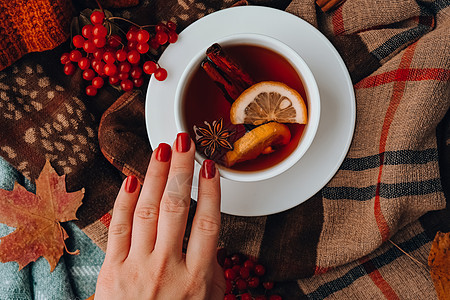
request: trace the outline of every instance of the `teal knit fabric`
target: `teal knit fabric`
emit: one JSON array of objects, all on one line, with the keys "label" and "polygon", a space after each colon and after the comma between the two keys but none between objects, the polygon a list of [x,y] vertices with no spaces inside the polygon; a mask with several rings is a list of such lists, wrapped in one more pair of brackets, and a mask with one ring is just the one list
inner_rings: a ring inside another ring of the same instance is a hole
[{"label": "teal knit fabric", "polygon": [[[0,300],[26,300],[31,299],[44,300],[48,299],[63,300],[78,300],[85,299],[92,295],[95,291],[95,287],[98,274],[104,259],[104,252],[99,248],[72,222],[62,223],[68,234],[67,246],[70,251],[80,250],[80,255],[72,255],[65,253],[60,260],[54,271],[50,273],[50,267],[48,263],[44,258],[40,258],[35,262],[28,265],[20,271],[18,271],[18,264],[14,262],[0,263]],[[14,182],[16,181],[32,192],[35,192],[35,187],[4,160],[0,157],[0,189],[13,190]],[[15,229],[0,223],[0,236],[5,236]]]}]

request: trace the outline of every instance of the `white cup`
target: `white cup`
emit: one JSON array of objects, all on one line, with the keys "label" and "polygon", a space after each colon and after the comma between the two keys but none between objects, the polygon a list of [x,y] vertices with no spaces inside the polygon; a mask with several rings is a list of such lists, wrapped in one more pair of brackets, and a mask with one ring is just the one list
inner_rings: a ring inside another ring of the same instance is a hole
[{"label": "white cup", "polygon": [[[248,182],[264,180],[274,177],[284,172],[297,163],[310,147],[318,128],[320,116],[320,100],[319,91],[314,77],[310,69],[301,57],[291,48],[277,39],[262,34],[244,33],[242,34],[236,34],[221,38],[215,42],[222,46],[243,45],[259,46],[270,50],[278,54],[288,61],[297,72],[302,81],[306,94],[306,98],[308,110],[308,120],[297,146],[290,155],[274,166],[262,170],[250,171],[240,171],[217,164],[220,171],[220,175],[224,178],[241,182]],[[174,104],[174,110],[176,127],[179,132],[189,132],[185,124],[183,109],[183,100],[186,87],[195,71],[200,65],[202,61],[206,56],[206,49],[203,49],[191,60],[182,74],[177,87]],[[195,159],[201,165],[205,157],[196,150]]]}]

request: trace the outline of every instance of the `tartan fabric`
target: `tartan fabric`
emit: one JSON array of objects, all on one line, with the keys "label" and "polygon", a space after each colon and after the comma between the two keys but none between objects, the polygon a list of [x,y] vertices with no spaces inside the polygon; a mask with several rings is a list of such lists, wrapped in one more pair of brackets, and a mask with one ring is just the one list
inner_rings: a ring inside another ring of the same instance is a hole
[{"label": "tartan fabric", "polygon": [[[390,244],[389,239],[424,262],[436,230],[449,230],[449,211],[444,194],[449,195],[450,177],[450,116],[444,117],[449,108],[450,71],[448,30],[450,26],[450,0],[424,1],[401,0],[387,1],[348,0],[329,13],[322,13],[313,0],[295,1],[255,1],[251,3],[284,9],[306,20],[326,35],[339,51],[349,69],[355,89],[357,105],[357,123],[351,148],[340,169],[327,186],[306,202],[285,212],[268,216],[247,218],[223,214],[220,244],[232,252],[238,251],[258,258],[268,269],[267,279],[276,280],[278,289],[285,299],[362,298],[413,299],[416,292],[425,298],[436,298],[428,272]],[[70,80],[63,75],[61,69],[45,63],[63,53],[64,46],[45,53],[28,55],[0,74],[0,126],[3,130],[0,136],[0,155],[31,179],[36,178],[46,156],[50,156],[60,174],[68,167],[71,171],[67,178],[68,188],[86,187],[85,204],[80,208],[78,226],[105,251],[112,205],[123,174],[136,174],[142,181],[151,151],[144,128],[143,96],[138,93],[126,93],[119,98],[114,90],[104,89],[93,99],[86,98],[80,90],[79,73]],[[197,19],[212,12],[233,5],[233,1],[199,1],[190,6],[184,1],[166,1],[142,1],[138,7],[113,12],[142,24],[171,19],[182,29]],[[125,137],[133,141],[130,145],[113,142]],[[139,155],[131,155],[132,145],[139,148]],[[195,210],[195,202],[191,202],[190,221]],[[67,126],[73,118],[78,126]],[[84,154],[87,161],[83,161],[79,153]]]}]

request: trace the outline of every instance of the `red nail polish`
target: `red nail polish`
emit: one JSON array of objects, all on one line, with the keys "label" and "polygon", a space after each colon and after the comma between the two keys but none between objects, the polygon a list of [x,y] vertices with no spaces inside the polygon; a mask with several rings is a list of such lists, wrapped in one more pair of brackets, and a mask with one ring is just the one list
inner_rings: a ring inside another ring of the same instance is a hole
[{"label": "red nail polish", "polygon": [[202,176],[207,179],[210,179],[214,177],[215,175],[216,169],[214,161],[208,159],[203,161],[202,172]]},{"label": "red nail polish", "polygon": [[171,156],[171,146],[165,143],[161,143],[156,150],[156,158],[158,161],[165,162],[169,161]]},{"label": "red nail polish", "polygon": [[132,175],[130,176],[128,176],[125,183],[125,191],[129,193],[133,193],[136,189],[138,185],[138,181],[136,177]]},{"label": "red nail polish", "polygon": [[190,147],[191,140],[189,134],[188,136],[188,133],[181,132],[183,133],[178,133],[176,143],[176,148],[178,152],[185,152],[189,151]]}]

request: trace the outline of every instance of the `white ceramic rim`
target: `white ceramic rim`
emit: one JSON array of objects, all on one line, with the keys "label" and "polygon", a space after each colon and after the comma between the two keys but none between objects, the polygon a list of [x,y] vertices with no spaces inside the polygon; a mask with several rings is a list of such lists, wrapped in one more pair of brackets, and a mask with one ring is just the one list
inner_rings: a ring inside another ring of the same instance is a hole
[{"label": "white ceramic rim", "polygon": [[[276,38],[270,37],[266,35],[255,33],[240,33],[226,36],[219,39],[215,42],[225,46],[238,44],[241,45],[253,45],[267,48],[279,54],[285,58],[297,72],[305,89],[308,107],[308,122],[297,147],[290,155],[281,162],[269,168],[258,171],[241,171],[228,168],[219,164],[216,165],[220,170],[221,177],[235,181],[244,182],[251,182],[265,180],[276,176],[284,172],[297,163],[309,148],[313,141],[319,125],[320,115],[320,99],[319,90],[314,76],[306,63],[297,52]],[[185,88],[185,83],[189,81],[192,69],[198,67],[205,56],[207,47],[198,52],[190,61],[184,70],[177,85],[174,103],[174,110],[175,122],[178,132],[187,132],[184,123],[182,109],[182,98]],[[201,165],[205,158],[196,150],[195,157],[196,161]]]}]

